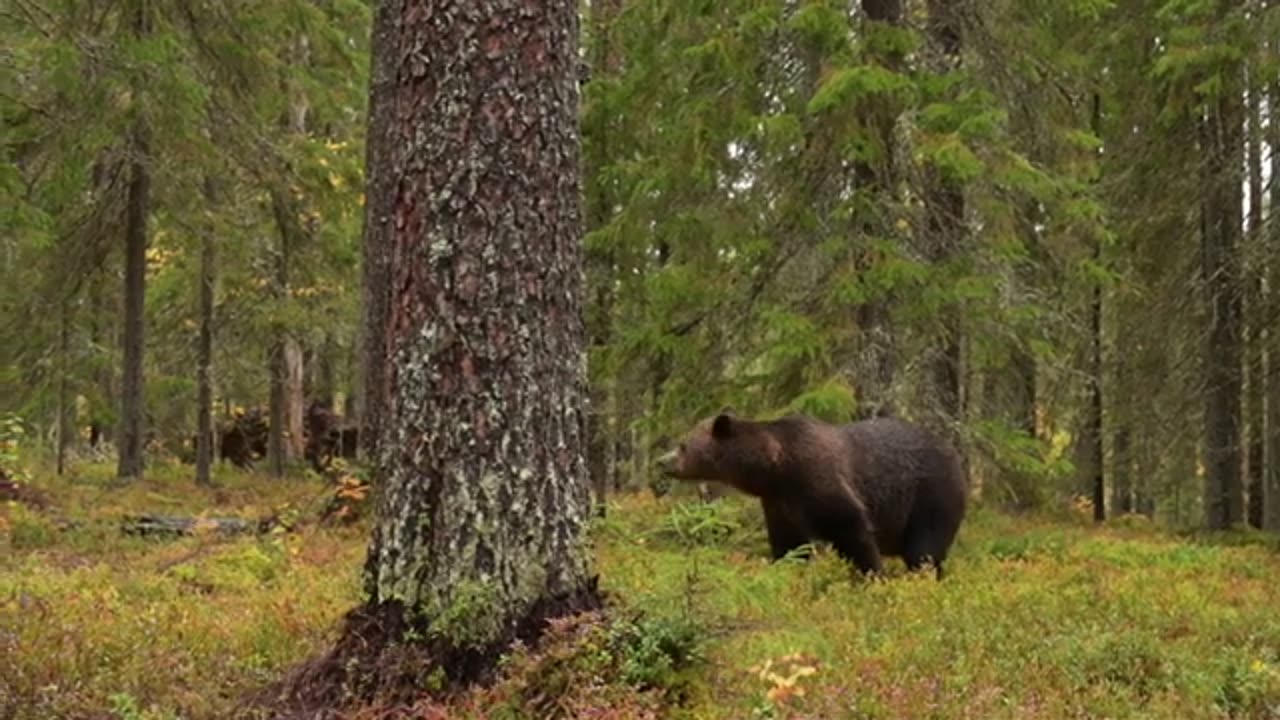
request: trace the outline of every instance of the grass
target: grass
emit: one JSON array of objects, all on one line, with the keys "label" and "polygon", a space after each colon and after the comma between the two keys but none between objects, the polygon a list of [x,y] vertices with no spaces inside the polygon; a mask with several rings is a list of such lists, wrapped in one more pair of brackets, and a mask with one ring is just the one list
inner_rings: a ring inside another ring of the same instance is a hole
[{"label": "grass", "polygon": [[[1252,537],[1179,537],[1127,518],[1098,528],[1077,521],[1005,516],[978,507],[965,523],[944,583],[906,574],[897,560],[887,583],[855,580],[829,550],[819,547],[813,559],[769,563],[758,508],[736,496],[708,504],[641,494],[618,497],[592,533],[603,585],[619,605],[609,627],[571,630],[538,652],[516,652],[502,684],[421,717],[538,717],[600,709],[604,717],[759,718],[1280,718],[1280,557],[1273,542]],[[120,718],[225,717],[237,697],[326,645],[341,613],[359,601],[359,575],[368,528],[324,529],[305,522],[297,532],[252,538],[199,537],[166,542],[123,536],[115,525],[123,514],[142,511],[259,517],[283,511],[305,516],[325,489],[318,480],[276,480],[224,471],[217,491],[193,487],[184,468],[159,468],[143,484],[111,488],[109,468],[88,467],[69,479],[36,479],[53,503],[43,512],[11,504],[0,511],[0,718],[116,717]]]}]

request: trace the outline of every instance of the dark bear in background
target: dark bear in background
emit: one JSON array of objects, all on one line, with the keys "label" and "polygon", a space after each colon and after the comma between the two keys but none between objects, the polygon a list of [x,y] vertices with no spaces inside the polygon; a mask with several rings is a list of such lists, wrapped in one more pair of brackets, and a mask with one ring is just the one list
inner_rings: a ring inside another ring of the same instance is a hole
[{"label": "dark bear in background", "polygon": [[719,481],[760,499],[774,560],[809,541],[825,540],[863,573],[881,573],[883,556],[900,556],[912,571],[932,562],[938,579],[943,578],[943,565],[965,513],[969,485],[957,451],[925,429],[898,419],[881,417],[838,426],[803,416],[790,416],[770,421],[755,421],[723,413],[699,423],[677,449],[658,460],[663,472],[676,479]]},{"label": "dark bear in background", "polygon": [[343,417],[338,415],[325,404],[315,400],[308,408],[305,429],[307,436],[304,450],[306,458],[316,472],[321,473],[328,469],[334,457],[338,456],[349,459],[355,458],[358,441],[358,427],[354,425],[347,425]]},{"label": "dark bear in background", "polygon": [[255,460],[266,457],[269,431],[264,410],[254,407],[245,412],[233,415],[229,424],[221,433],[219,456],[242,469],[252,469]]}]

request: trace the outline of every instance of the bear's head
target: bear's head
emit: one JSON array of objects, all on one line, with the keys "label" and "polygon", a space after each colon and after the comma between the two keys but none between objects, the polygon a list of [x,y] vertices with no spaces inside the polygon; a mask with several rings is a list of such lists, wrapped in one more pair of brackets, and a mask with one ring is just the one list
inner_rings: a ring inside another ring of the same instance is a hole
[{"label": "bear's head", "polygon": [[659,470],[669,477],[689,481],[710,481],[726,483],[752,495],[763,495],[765,490],[761,483],[766,481],[779,461],[781,453],[781,444],[761,423],[737,417],[726,410],[713,417],[700,421],[676,448],[657,459]]}]

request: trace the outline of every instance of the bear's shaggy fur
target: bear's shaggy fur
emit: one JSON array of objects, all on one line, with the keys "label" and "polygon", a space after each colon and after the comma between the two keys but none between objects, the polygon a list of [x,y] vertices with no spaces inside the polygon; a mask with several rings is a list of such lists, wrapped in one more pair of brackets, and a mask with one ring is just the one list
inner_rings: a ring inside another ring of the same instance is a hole
[{"label": "bear's shaggy fur", "polygon": [[770,421],[755,421],[723,413],[698,423],[677,449],[659,460],[662,472],[677,479],[714,481],[730,485],[761,500],[774,560],[809,541],[828,540],[839,554],[864,573],[882,573],[882,556],[901,556],[911,571],[931,562],[939,580],[943,575],[943,564],[966,511],[968,481],[956,450],[925,429],[898,419],[881,417],[839,426],[796,415]]}]

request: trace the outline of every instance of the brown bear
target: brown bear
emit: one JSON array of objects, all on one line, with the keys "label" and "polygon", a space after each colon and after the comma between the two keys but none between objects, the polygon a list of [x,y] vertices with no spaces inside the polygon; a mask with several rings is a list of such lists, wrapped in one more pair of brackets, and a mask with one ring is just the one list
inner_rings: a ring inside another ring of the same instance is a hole
[{"label": "brown bear", "polygon": [[938,579],[943,578],[943,564],[966,511],[968,481],[957,452],[924,428],[887,416],[837,426],[798,414],[770,421],[758,421],[737,417],[726,411],[699,423],[678,448],[659,459],[660,469],[667,475],[681,480],[722,482],[761,499],[772,555],[775,560],[809,541],[826,540],[862,573],[882,573],[882,556],[901,556],[912,571],[932,562]]}]

